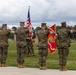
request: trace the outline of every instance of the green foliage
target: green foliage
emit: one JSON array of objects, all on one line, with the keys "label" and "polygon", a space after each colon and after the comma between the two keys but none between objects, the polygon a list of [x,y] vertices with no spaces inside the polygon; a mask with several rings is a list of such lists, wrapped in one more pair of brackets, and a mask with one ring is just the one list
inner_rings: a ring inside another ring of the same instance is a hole
[{"label": "green foliage", "polygon": [[14,38],[14,34],[9,34],[9,38],[12,39]]},{"label": "green foliage", "polygon": [[2,29],[1,25],[0,27],[0,31]]},{"label": "green foliage", "polygon": [[61,27],[62,26],[56,26],[56,31],[58,31]]},{"label": "green foliage", "polygon": [[17,27],[12,27],[12,30],[16,31],[17,29]]},{"label": "green foliage", "polygon": [[[14,42],[15,41],[9,41],[9,48],[8,53],[7,64],[10,66],[16,66],[17,67],[18,66],[17,61],[17,53],[16,46]],[[76,42],[75,40],[73,44],[72,42],[71,45],[68,58],[67,65],[68,69],[71,70],[76,70]],[[33,68],[31,67],[35,68],[39,68],[38,60],[39,62],[38,49],[36,48],[36,44],[34,42],[34,46],[35,56],[33,56],[27,57],[26,55],[25,60],[24,66],[25,65],[26,67],[30,67]],[[47,68],[52,69],[59,69],[59,67],[58,62],[59,64],[58,50],[55,50],[57,51],[53,54],[49,54],[51,53],[48,51],[48,55],[46,64]]]},{"label": "green foliage", "polygon": [[76,30],[76,25],[74,25],[74,29]]},{"label": "green foliage", "polygon": [[37,31],[41,29],[41,27],[36,27],[35,32],[35,33],[39,32]]}]

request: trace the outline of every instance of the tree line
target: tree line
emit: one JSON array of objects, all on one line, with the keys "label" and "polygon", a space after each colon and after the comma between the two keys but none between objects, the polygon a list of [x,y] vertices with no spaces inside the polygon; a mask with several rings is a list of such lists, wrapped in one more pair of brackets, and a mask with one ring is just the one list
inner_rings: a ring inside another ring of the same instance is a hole
[{"label": "tree line", "polygon": [[[70,33],[70,39],[76,39],[76,33]],[[41,27],[40,28],[39,26],[35,28],[35,33],[37,33],[39,29],[40,31]],[[56,32],[62,27],[57,25],[56,28]],[[71,27],[76,30],[76,25],[72,26]]]},{"label": "tree line", "polygon": [[[33,28],[35,27],[32,27],[34,36],[33,35],[33,39],[36,38],[36,35],[39,29],[40,31],[41,27],[37,26],[39,27]],[[71,33],[70,36],[71,39],[76,39],[76,33]],[[56,28],[56,32],[62,27],[57,25]],[[14,37],[13,33],[12,35],[11,33],[9,36],[10,39],[13,39]],[[12,31],[13,29],[14,31],[18,29],[18,27],[14,27],[16,26],[12,27]],[[71,27],[76,30],[76,25],[72,26]],[[1,30],[1,26],[0,28]]]}]

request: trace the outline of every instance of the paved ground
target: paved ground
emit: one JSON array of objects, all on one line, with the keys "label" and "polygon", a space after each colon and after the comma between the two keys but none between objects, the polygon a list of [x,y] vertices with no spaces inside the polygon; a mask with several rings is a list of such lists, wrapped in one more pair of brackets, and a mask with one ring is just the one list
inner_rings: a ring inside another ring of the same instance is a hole
[{"label": "paved ground", "polygon": [[64,71],[60,71],[56,69],[50,69],[44,70],[40,70],[37,68],[24,68],[10,67],[0,67],[0,75],[76,75],[76,71],[72,70]]}]

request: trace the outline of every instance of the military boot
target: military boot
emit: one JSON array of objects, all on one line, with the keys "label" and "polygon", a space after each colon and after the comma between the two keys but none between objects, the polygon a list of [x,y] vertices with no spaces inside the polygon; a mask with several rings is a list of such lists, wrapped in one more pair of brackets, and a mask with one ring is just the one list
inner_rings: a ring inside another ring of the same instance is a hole
[{"label": "military boot", "polygon": [[60,66],[60,71],[63,71],[63,66]]},{"label": "military boot", "polygon": [[2,64],[2,67],[7,67],[7,65],[6,64]]},{"label": "military boot", "polygon": [[19,64],[18,67],[19,68],[24,68],[23,64]]},{"label": "military boot", "polygon": [[48,69],[44,66],[41,66],[40,69],[41,70],[45,70]]},{"label": "military boot", "polygon": [[64,65],[63,67],[63,71],[67,71],[68,70]]},{"label": "military boot", "polygon": [[40,71],[42,68],[42,66],[40,66]]},{"label": "military boot", "polygon": [[0,67],[2,67],[2,64],[0,62]]}]

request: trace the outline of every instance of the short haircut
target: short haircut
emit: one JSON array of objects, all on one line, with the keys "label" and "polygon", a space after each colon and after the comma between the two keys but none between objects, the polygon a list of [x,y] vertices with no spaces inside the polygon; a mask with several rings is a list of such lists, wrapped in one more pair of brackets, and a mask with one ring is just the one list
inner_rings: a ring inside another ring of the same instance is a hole
[{"label": "short haircut", "polygon": [[46,26],[46,23],[41,23],[41,27]]}]

